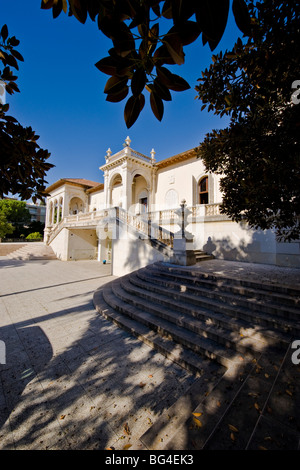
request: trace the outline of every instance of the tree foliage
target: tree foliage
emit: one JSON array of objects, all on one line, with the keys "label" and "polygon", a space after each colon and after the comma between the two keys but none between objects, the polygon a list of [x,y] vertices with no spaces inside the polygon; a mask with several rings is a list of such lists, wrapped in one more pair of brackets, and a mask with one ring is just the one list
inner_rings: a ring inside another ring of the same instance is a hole
[{"label": "tree foliage", "polygon": [[4,215],[9,223],[10,223],[16,228],[22,226],[22,227],[30,222],[31,218],[29,210],[26,206],[26,202],[13,199],[2,199],[0,202],[0,213]]},{"label": "tree foliage", "polygon": [[51,154],[46,150],[41,149],[37,143],[38,137],[31,127],[24,127],[13,117],[7,114],[9,110],[9,104],[5,104],[4,93],[11,95],[20,91],[16,83],[18,77],[14,74],[19,68],[18,61],[23,61],[23,57],[16,49],[19,43],[15,36],[9,37],[7,25],[5,25],[1,28],[0,35],[0,58],[3,68],[0,69],[0,89],[1,93],[0,98],[0,197],[2,198],[10,193],[17,194],[23,199],[31,199],[35,202],[37,198],[43,200],[46,184],[45,177],[47,172],[53,165],[47,162]]},{"label": "tree foliage", "polygon": [[222,211],[238,222],[246,218],[251,227],[266,229],[275,227],[279,239],[288,240],[300,239],[300,94],[294,88],[300,78],[300,9],[299,2],[292,1],[267,0],[257,2],[246,0],[252,20],[251,33],[247,41],[238,40],[233,50],[214,56],[210,68],[204,71],[196,89],[203,103],[202,110],[206,107],[217,115],[230,117],[230,126],[222,130],[214,130],[208,134],[198,149],[198,154],[203,160],[208,170],[222,174],[221,187],[224,195]]},{"label": "tree foliage", "polygon": [[11,223],[8,222],[7,219],[4,214],[0,212],[0,242],[1,240],[1,239],[7,237],[5,236],[11,234],[14,232],[14,228]]},{"label": "tree foliage", "polygon": [[[107,102],[119,102],[125,99],[124,120],[129,129],[137,119],[145,104],[145,97],[143,93],[145,89],[150,93],[150,104],[153,113],[158,120],[162,119],[164,112],[164,101],[172,100],[171,91],[183,91],[191,88],[185,79],[169,70],[166,66],[181,65],[185,62],[184,48],[195,41],[202,35],[203,46],[207,43],[211,50],[215,49],[223,35],[227,22],[230,5],[230,0],[72,0],[42,0],[41,9],[52,9],[53,17],[58,17],[62,11],[76,18],[80,23],[85,23],[88,17],[97,24],[100,31],[112,41],[112,47],[108,52],[108,56],[100,59],[95,65],[100,71],[110,76],[104,88]],[[244,0],[233,0],[232,7],[236,22],[241,31],[247,35],[250,31],[250,17]]]}]

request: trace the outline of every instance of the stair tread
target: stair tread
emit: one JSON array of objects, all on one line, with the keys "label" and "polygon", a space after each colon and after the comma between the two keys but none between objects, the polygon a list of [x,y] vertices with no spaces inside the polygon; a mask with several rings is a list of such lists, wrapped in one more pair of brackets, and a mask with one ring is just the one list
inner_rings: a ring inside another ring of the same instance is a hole
[{"label": "stair tread", "polygon": [[[195,296],[181,292],[177,292],[175,295],[173,292],[171,297],[165,299],[165,303],[167,302],[175,308],[178,306],[178,300],[184,301],[184,305],[179,307],[185,309],[186,312],[189,306],[201,308],[204,311],[211,308],[214,313],[221,312],[230,317],[234,317],[234,314],[238,316],[243,314],[248,317],[248,322],[257,319],[257,313],[253,310],[248,309],[244,307],[233,305],[228,305],[215,299],[212,299],[201,296]],[[291,332],[295,327],[290,319],[288,321],[284,319],[279,315],[273,316],[271,314],[259,311],[259,318],[273,325],[280,325]],[[141,280],[139,287],[149,291],[149,292],[153,291],[158,298],[163,301],[164,297],[165,289],[145,281]],[[287,338],[286,334],[277,329],[275,335],[280,337],[282,334],[282,339]],[[260,323],[256,320],[256,323],[259,327]],[[144,295],[148,295],[145,292]]]},{"label": "stair tread", "polygon": [[163,262],[155,262],[155,263],[146,267],[147,269],[151,269],[155,268],[159,272],[183,275],[189,277],[187,278],[195,280],[202,279],[211,280],[215,281],[219,280],[227,281],[233,284],[238,285],[252,287],[261,291],[274,292],[285,294],[293,296],[300,298],[300,289],[298,288],[280,284],[278,282],[274,283],[266,282],[267,281],[262,282],[254,281],[253,279],[233,277],[229,275],[224,275],[213,273],[204,273],[193,269],[193,267],[176,266],[169,263]]},{"label": "stair tread", "polygon": [[[141,298],[136,299],[137,295],[144,295],[144,290],[135,286],[131,288],[127,281],[122,281],[122,285],[129,295],[128,299],[143,308],[150,308],[153,313],[158,316],[162,315],[181,326],[196,332],[198,334],[210,337],[213,339],[218,339],[232,347],[238,345],[237,349],[242,351],[248,348],[260,351],[268,344],[280,341],[285,341],[282,335],[271,332],[265,331],[263,336],[261,331],[255,329],[248,323],[239,321],[233,329],[233,319],[226,321],[215,315],[216,322],[209,321],[209,317],[214,317],[207,311],[203,316],[206,320],[196,317],[197,313],[195,310],[195,317],[192,314],[186,315],[187,306],[184,307],[184,311],[177,309],[171,309],[162,305],[161,298],[163,297],[154,298],[150,306],[148,301]],[[269,336],[267,343],[266,342],[266,336]],[[221,323],[227,326],[220,326]],[[129,280],[132,281],[132,275]]]},{"label": "stair tread", "polygon": [[198,334],[173,324],[167,320],[155,316],[148,312],[129,304],[123,300],[125,292],[119,284],[113,281],[112,286],[113,293],[115,294],[114,302],[114,306],[121,309],[125,313],[133,315],[135,318],[148,323],[152,328],[156,328],[166,334],[170,334],[174,340],[182,342],[182,340],[187,347],[192,348],[200,354],[206,354],[213,359],[220,360],[224,364],[230,365],[232,361],[241,361],[249,353],[236,351],[231,349],[227,346],[220,344],[212,339],[201,337]]},{"label": "stair tread", "polygon": [[[251,287],[238,284],[236,285],[232,285],[232,279],[224,277],[215,277],[215,280],[204,277],[201,277],[201,273],[196,277],[191,278],[191,276],[186,275],[183,273],[175,273],[163,271],[159,271],[152,265],[144,267],[144,271],[152,274],[150,275],[160,279],[165,278],[171,278],[170,282],[178,283],[181,281],[172,281],[172,278],[191,283],[190,289],[197,288],[198,284],[200,289],[212,290],[212,287],[215,291],[220,290],[229,295],[236,295],[236,293],[242,297],[247,295],[250,296],[256,296],[255,302],[259,296],[266,298],[266,294],[270,297],[269,304],[272,300],[276,306],[276,301],[279,302],[285,301],[290,302],[296,309],[299,303],[300,307],[300,290],[297,292],[299,296],[292,297],[284,293],[268,291],[261,289],[261,284],[259,284],[255,287]],[[229,289],[230,293],[225,291]]]},{"label": "stair tread", "polygon": [[[136,441],[136,445],[155,450],[182,450],[209,449],[226,448],[244,449],[255,444],[252,438],[261,417],[260,411],[266,409],[270,394],[277,379],[279,371],[291,345],[291,336],[277,327],[287,325],[297,331],[297,316],[286,321],[278,315],[274,316],[263,312],[258,304],[257,311],[230,304],[229,299],[234,297],[233,293],[227,296],[223,295],[223,300],[212,299],[193,293],[193,288],[184,292],[177,292],[182,285],[184,290],[190,284],[188,279],[181,283],[169,279],[164,283],[163,274],[157,266],[153,265],[109,282],[97,290],[94,295],[94,307],[106,317],[173,361],[191,371],[198,376],[190,389],[169,408],[165,410],[150,428]],[[247,433],[242,432],[245,419],[244,412],[247,408]],[[241,432],[229,431],[229,423],[237,427]],[[241,350],[235,347],[238,342],[246,347]],[[240,332],[245,332],[245,338],[241,339]],[[264,335],[264,341],[260,341],[260,334]],[[177,267],[177,273],[185,271]],[[251,353],[247,352],[248,341]],[[210,369],[213,365],[219,368]],[[194,286],[192,276],[190,282]]]},{"label": "stair tread", "polygon": [[162,279],[162,277],[153,274],[149,275],[147,273],[147,269],[139,271],[139,277],[143,278],[147,282],[155,284],[159,283],[168,284],[169,287],[178,288],[185,288],[194,295],[198,297],[202,296],[214,299],[217,297],[221,299],[231,300],[237,303],[248,304],[253,308],[257,306],[271,310],[275,310],[278,309],[279,313],[284,314],[288,311],[294,315],[299,316],[300,320],[300,313],[299,309],[284,305],[284,306],[267,299],[264,301],[257,300],[255,297],[255,291],[252,292],[252,297],[244,296],[240,294],[236,294],[229,292],[218,292],[217,289],[213,290],[209,289],[205,287],[199,287],[191,285],[183,284],[179,282],[170,280]]},{"label": "stair tread", "polygon": [[103,295],[103,290],[102,288],[95,292],[94,297],[94,304],[96,309],[103,315],[113,321],[118,325],[161,353],[171,360],[190,371],[201,375],[203,373],[203,369],[209,366],[209,362],[207,358],[200,356],[192,351],[185,349],[175,342],[154,332],[153,330],[142,323],[120,313],[115,310],[114,306],[115,298],[111,293],[110,287],[105,287],[105,298],[108,299],[110,295],[111,297],[109,305]]}]

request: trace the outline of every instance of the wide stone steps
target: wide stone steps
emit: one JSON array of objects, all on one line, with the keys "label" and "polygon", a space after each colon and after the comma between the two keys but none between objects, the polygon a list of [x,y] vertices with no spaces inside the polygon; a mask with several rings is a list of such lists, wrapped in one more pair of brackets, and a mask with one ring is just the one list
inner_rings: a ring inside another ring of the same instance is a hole
[{"label": "wide stone steps", "polygon": [[[124,301],[150,313],[177,325],[181,328],[181,333],[185,329],[196,333],[199,337],[208,338],[227,348],[231,348],[243,354],[248,352],[261,351],[266,347],[265,341],[261,334],[244,322],[236,322],[233,329],[232,324],[228,318],[223,320],[207,311],[202,310],[199,316],[198,309],[187,303],[178,304],[176,300],[168,299],[161,293],[155,292],[155,298],[151,292],[147,291],[147,286],[139,281],[139,276],[133,274],[128,278],[122,279],[121,284],[122,290],[118,287],[113,289],[116,294]],[[280,338],[270,335],[269,342],[277,343]]]},{"label": "wide stone steps", "polygon": [[[270,398],[279,381],[279,375],[284,363],[292,364],[288,352],[293,339],[299,338],[299,291],[285,286],[273,285],[206,274],[164,263],[156,263],[110,282],[97,290],[94,295],[94,305],[100,313],[176,363],[194,373],[197,377],[189,391],[161,415],[137,443],[137,448],[180,450],[231,448],[237,449],[256,448],[265,425],[264,436],[268,434],[271,416],[261,417],[271,410]],[[286,388],[290,385],[285,382],[279,386]],[[262,441],[261,448],[266,444]]]},{"label": "wide stone steps", "polygon": [[[273,408],[274,398],[281,391],[290,387],[287,382],[288,370],[291,366],[289,354],[289,349],[281,351],[271,350],[250,362],[228,369],[223,376],[214,382],[209,382],[209,390],[201,377],[191,386],[190,390],[160,416],[153,426],[140,437],[140,441],[147,450],[231,450],[235,450],[284,449],[286,444],[288,449],[298,450],[299,434],[296,429],[299,424],[299,411],[295,408],[293,418],[287,426],[277,420],[280,413]],[[300,379],[300,370],[292,371],[296,381]]]},{"label": "wide stone steps", "polygon": [[[160,332],[155,331],[144,323],[134,319],[141,311],[132,306],[126,306],[127,315],[124,315],[123,310],[124,306],[121,301],[117,300],[111,288],[111,282],[109,284],[97,290],[94,295],[94,303],[95,307],[104,317],[130,333],[151,347],[182,367],[194,373],[198,376],[203,374],[203,370],[207,365],[207,361],[196,353],[186,348],[182,345],[172,340],[170,337],[162,336]],[[221,370],[226,369],[222,366],[220,366]]]},{"label": "wide stone steps", "polygon": [[[292,289],[293,295],[291,293],[288,303],[286,294],[272,296],[272,292],[264,291],[258,287],[244,290],[238,290],[236,294],[224,292],[225,284],[222,285],[223,290],[219,291],[217,287],[213,288],[197,285],[195,280],[187,276],[177,280],[169,279],[168,273],[163,271],[162,274],[148,267],[136,273],[140,279],[145,281],[143,287],[156,292],[165,292],[165,289],[172,293],[173,298],[184,302],[203,307],[204,309],[225,314],[259,324],[272,327],[295,336],[300,333],[300,292]],[[277,285],[272,287],[277,290]]]},{"label": "wide stone steps", "polygon": [[214,256],[207,253],[201,250],[194,250],[194,254],[195,256],[196,262],[200,262],[212,259],[214,259]]},{"label": "wide stone steps", "polygon": [[7,255],[7,258],[11,259],[20,260],[40,260],[57,259],[55,254],[52,248],[46,245],[42,242],[31,242],[12,252]]},{"label": "wide stone steps", "polygon": [[[157,276],[162,276],[166,279],[176,280],[182,283],[188,282],[189,286],[202,286],[212,290],[231,292],[238,294],[251,296],[255,295],[256,300],[262,299],[266,300],[270,299],[283,305],[285,304],[299,308],[300,304],[300,290],[286,285],[275,284],[268,282],[256,282],[249,279],[235,278],[228,276],[203,273],[181,267],[171,266],[166,263],[162,264],[157,263],[152,265],[149,265],[145,268]],[[266,292],[268,296],[266,299]]]}]

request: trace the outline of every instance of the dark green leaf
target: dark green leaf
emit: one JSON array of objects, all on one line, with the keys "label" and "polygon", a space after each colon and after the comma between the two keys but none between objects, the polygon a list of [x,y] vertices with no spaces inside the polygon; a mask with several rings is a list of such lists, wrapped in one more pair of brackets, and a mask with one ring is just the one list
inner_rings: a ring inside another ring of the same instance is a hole
[{"label": "dark green leaf", "polygon": [[20,61],[24,61],[24,59],[22,55],[17,51],[16,50],[12,50],[11,53],[14,57]]},{"label": "dark green leaf", "polygon": [[164,110],[164,105],[162,100],[153,90],[150,95],[150,103],[153,113],[158,120],[161,121],[163,116]]},{"label": "dark green leaf", "polygon": [[136,96],[131,96],[128,100],[125,106],[124,113],[124,117],[127,128],[130,128],[134,123],[137,119],[140,113],[143,108],[145,101],[145,99],[143,95],[142,95],[135,97]]},{"label": "dark green leaf", "polygon": [[41,5],[41,9],[49,9],[53,7],[54,1],[55,0],[42,0]]},{"label": "dark green leaf", "polygon": [[164,84],[165,86],[174,91],[184,91],[190,88],[190,85],[181,77],[177,75],[172,73],[167,69],[164,67],[158,67],[156,68],[158,79],[159,77],[160,82]]},{"label": "dark green leaf", "polygon": [[84,0],[69,0],[71,12],[73,13],[77,20],[81,22],[83,25],[86,21],[87,17],[87,10],[86,1]]},{"label": "dark green leaf", "polygon": [[123,100],[128,94],[129,90],[129,87],[126,85],[120,92],[112,94],[108,94],[106,100],[106,101],[111,102],[119,102]]},{"label": "dark green leaf", "polygon": [[183,45],[179,34],[174,34],[166,35],[163,41],[163,42],[167,49],[171,57],[174,61],[176,64],[181,65],[184,63],[184,57],[185,55],[183,51]]},{"label": "dark green leaf", "polygon": [[15,36],[11,36],[13,37],[9,38],[8,42],[11,46],[16,47],[20,44],[20,41],[18,39],[17,40]]},{"label": "dark green leaf", "polygon": [[153,86],[154,84],[154,88],[153,91],[162,99],[166,101],[171,101],[172,99],[171,95],[168,88],[162,83],[160,81],[158,77],[154,80]]},{"label": "dark green leaf", "polygon": [[166,46],[167,45],[163,45],[156,49],[156,50],[153,56],[156,64],[167,64],[172,65],[176,63],[171,56]]},{"label": "dark green leaf", "polygon": [[110,56],[109,56],[107,57],[106,57],[97,62],[95,65],[101,72],[110,75],[115,75],[117,72],[117,63],[116,59]]},{"label": "dark green leaf", "polygon": [[62,0],[58,0],[58,2],[53,5],[52,10],[52,14],[54,19],[58,17],[59,16],[61,12],[63,7]]},{"label": "dark green leaf", "polygon": [[201,2],[198,2],[196,13],[197,22],[206,37],[207,40],[212,51],[217,45],[218,45],[223,35],[227,22],[228,15],[229,11],[229,0],[201,0]]},{"label": "dark green leaf", "polygon": [[1,30],[1,33],[0,33],[2,37],[3,41],[7,41],[6,40],[8,36],[8,29],[6,24],[4,25],[3,26]]},{"label": "dark green leaf", "polygon": [[11,55],[9,55],[7,54],[6,58],[6,62],[8,65],[13,67],[17,69],[18,71],[19,69],[19,67],[17,62],[15,58]]},{"label": "dark green leaf", "polygon": [[238,27],[244,34],[249,35],[251,30],[251,22],[249,12],[246,4],[244,0],[233,0],[232,9],[235,19],[236,23]]},{"label": "dark green leaf", "polygon": [[165,0],[162,10],[162,16],[167,19],[172,19],[172,4],[171,0]]},{"label": "dark green leaf", "polygon": [[131,80],[131,87],[132,93],[134,96],[138,96],[143,90],[145,86],[147,77],[146,76],[145,70],[141,68],[138,68],[134,73]]},{"label": "dark green leaf", "polygon": [[110,78],[109,78],[106,84],[104,89],[104,93],[109,94],[113,94],[121,92],[126,86],[127,84],[128,78],[114,76]]}]

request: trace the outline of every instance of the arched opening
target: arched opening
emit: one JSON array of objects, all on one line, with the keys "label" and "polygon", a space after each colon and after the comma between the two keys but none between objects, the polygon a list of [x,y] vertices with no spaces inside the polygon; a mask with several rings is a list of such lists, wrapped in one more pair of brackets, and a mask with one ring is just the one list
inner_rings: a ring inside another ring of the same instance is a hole
[{"label": "arched opening", "polygon": [[179,199],[177,191],[175,189],[171,189],[169,190],[168,190],[165,196],[165,208],[167,209],[171,209],[178,208],[179,206]]},{"label": "arched opening", "polygon": [[198,197],[199,204],[207,204],[209,203],[208,184],[208,176],[204,176],[199,182],[198,187],[199,188]]},{"label": "arched opening", "polygon": [[121,207],[122,205],[121,199],[122,197],[122,178],[120,174],[116,174],[112,179],[110,185],[110,204],[114,207]]},{"label": "arched opening", "polygon": [[52,200],[49,204],[48,222],[48,225],[53,225],[53,204]]},{"label": "arched opening", "polygon": [[62,196],[59,200],[58,209],[58,221],[59,223],[62,219],[63,211],[63,200]]},{"label": "arched opening", "polygon": [[54,225],[58,223],[58,201],[55,199],[53,207],[54,208],[53,217],[53,223]]},{"label": "arched opening", "polygon": [[133,179],[132,182],[132,203],[135,207],[135,212],[140,214],[144,213],[148,211],[149,201],[149,196],[147,186],[147,182],[145,178],[141,175],[140,174],[136,174]]},{"label": "arched opening", "polygon": [[74,197],[70,200],[69,207],[69,214],[71,215],[75,215],[79,213],[84,211],[84,202],[78,197]]}]

